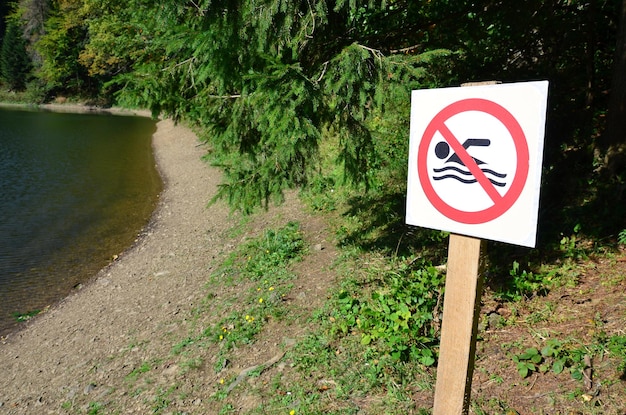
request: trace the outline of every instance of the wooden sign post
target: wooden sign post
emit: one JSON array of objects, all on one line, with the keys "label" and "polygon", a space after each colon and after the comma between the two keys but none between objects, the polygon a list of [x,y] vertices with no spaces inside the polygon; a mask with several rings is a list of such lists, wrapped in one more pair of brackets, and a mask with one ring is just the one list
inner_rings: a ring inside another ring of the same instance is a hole
[{"label": "wooden sign post", "polygon": [[[443,316],[433,415],[468,414],[474,365],[478,321],[480,313],[480,301],[482,293],[482,277],[480,273],[481,243],[480,239],[455,234],[451,234],[449,240],[448,259],[445,288]],[[488,81],[475,83],[464,83],[461,87],[484,85],[495,85],[498,81]]]},{"label": "wooden sign post", "polygon": [[451,232],[449,246],[439,358],[433,415],[466,415],[469,410],[482,286],[481,265],[481,238],[531,247],[535,246],[548,81],[501,84],[495,82],[463,84],[474,88],[449,88],[413,91],[412,97],[406,220],[408,224]]},{"label": "wooden sign post", "polygon": [[474,363],[477,330],[480,307],[480,300],[482,289],[482,277],[479,273],[481,246],[481,240],[476,238],[451,234],[449,241],[448,261],[445,288],[443,316],[433,415],[447,415],[468,414],[469,402]]}]

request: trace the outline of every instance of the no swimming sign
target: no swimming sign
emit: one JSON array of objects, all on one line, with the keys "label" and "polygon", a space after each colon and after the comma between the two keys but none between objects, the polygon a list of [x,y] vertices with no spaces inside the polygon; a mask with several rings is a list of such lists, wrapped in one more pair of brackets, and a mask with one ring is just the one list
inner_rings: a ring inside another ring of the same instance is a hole
[{"label": "no swimming sign", "polygon": [[412,91],[408,183],[406,220],[408,224],[531,247],[535,247],[548,85],[546,81]]}]

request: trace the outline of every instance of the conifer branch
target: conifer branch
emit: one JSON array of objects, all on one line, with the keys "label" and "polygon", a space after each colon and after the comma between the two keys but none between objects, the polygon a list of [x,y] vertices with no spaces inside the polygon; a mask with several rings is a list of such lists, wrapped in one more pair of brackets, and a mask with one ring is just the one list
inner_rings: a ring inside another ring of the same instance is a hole
[{"label": "conifer branch", "polygon": [[412,51],[416,49],[422,45],[420,44],[416,44],[411,46],[399,49],[392,49],[388,51],[393,54],[398,53],[407,53]]},{"label": "conifer branch", "polygon": [[380,50],[371,48],[357,43],[357,46],[368,51],[378,58],[379,59],[383,58],[384,56],[384,55]]},{"label": "conifer branch", "polygon": [[190,0],[190,3],[194,5],[193,6],[197,8],[199,13],[201,17],[204,17],[206,12],[206,10],[201,9],[198,4],[197,4],[192,0]]},{"label": "conifer branch", "polygon": [[315,17],[315,15],[311,4],[309,0],[307,0],[307,3],[309,7],[310,15],[311,13],[312,24],[313,26],[310,34],[308,35],[306,35],[306,37],[312,39],[316,28]]},{"label": "conifer branch", "polygon": [[183,61],[167,67],[162,69],[162,72],[166,72],[184,65],[191,62],[195,60],[195,57],[191,57]]},{"label": "conifer branch", "polygon": [[235,94],[231,95],[207,95],[207,98],[224,99],[234,99],[242,97],[242,95],[240,94]]},{"label": "conifer branch", "polygon": [[319,77],[316,81],[316,83],[319,83],[323,78],[326,72],[328,67],[329,61],[327,61],[323,63],[323,70]]}]

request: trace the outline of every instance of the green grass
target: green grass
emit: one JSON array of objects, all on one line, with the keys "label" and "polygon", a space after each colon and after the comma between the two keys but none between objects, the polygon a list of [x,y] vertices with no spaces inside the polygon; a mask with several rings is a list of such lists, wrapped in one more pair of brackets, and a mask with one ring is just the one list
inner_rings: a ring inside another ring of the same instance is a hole
[{"label": "green grass", "polygon": [[[397,234],[395,244],[390,233],[375,229],[360,233],[371,221],[349,213],[334,222],[340,244],[340,256],[333,268],[340,279],[328,295],[327,302],[310,317],[308,331],[284,357],[293,369],[287,375],[274,373],[270,381],[263,373],[263,384],[245,385],[243,390],[259,398],[259,407],[247,409],[248,414],[280,413],[325,414],[383,413],[388,414],[429,414],[431,409],[414,399],[415,394],[433,397],[445,274],[439,266],[443,256],[436,251],[445,245],[446,234],[414,230],[412,235]],[[293,313],[281,298],[290,292],[294,276],[288,266],[307,254],[297,224],[269,231],[239,246],[216,270],[208,283],[206,303],[195,311],[201,329],[175,344],[171,353],[185,358],[192,370],[203,364],[190,351],[216,345],[218,355],[213,368],[216,373],[244,346],[256,342],[268,320],[274,319],[290,324],[283,314]],[[555,313],[558,303],[543,299],[552,290],[573,288],[579,284],[581,269],[575,264],[589,255],[578,238],[555,245],[560,260],[552,263],[532,254],[488,262],[487,274],[500,276],[500,280],[487,278],[493,299],[511,310],[509,317],[500,317],[500,329],[528,328],[560,321]],[[502,349],[510,360],[501,364],[519,372],[520,384],[532,385],[531,376],[565,376],[582,386],[581,374],[586,353],[596,358],[609,356],[626,370],[625,341],[620,335],[596,336],[591,343],[583,344],[575,339],[562,339],[538,330],[531,345],[520,339]],[[476,396],[471,405],[475,413],[515,414],[514,410],[503,398]],[[231,374],[223,379],[214,396],[217,410],[225,414],[233,413],[235,407],[226,389],[235,377]],[[504,389],[513,387],[501,373],[488,373],[489,379]],[[341,209],[341,202],[316,201],[331,210]],[[217,319],[202,325],[209,308]],[[235,288],[226,298],[218,291]],[[496,245],[495,254],[504,252]],[[400,255],[412,250],[413,255]],[[578,398],[582,394],[571,391]]]},{"label": "green grass", "polygon": [[152,365],[148,362],[143,362],[139,367],[135,368],[126,376],[126,380],[129,382],[133,383],[137,381],[140,376],[152,370]]},{"label": "green grass", "polygon": [[[227,256],[219,267],[213,272],[206,285],[207,295],[202,303],[190,311],[189,318],[184,320],[190,325],[187,336],[171,338],[172,344],[169,355],[156,357],[136,364],[125,377],[130,396],[145,396],[144,403],[151,408],[152,413],[162,413],[168,410],[176,396],[194,394],[187,386],[162,387],[157,382],[163,361],[178,366],[177,376],[184,376],[193,371],[205,370],[206,353],[210,348],[215,363],[209,366],[216,373],[220,372],[233,357],[239,348],[256,342],[259,334],[270,319],[279,321],[286,317],[286,303],[283,298],[290,292],[295,274],[289,269],[308,252],[298,223],[292,222],[280,228],[267,230],[261,235],[243,243]],[[235,377],[226,376],[220,380],[214,400],[223,404],[223,413],[229,413],[226,389]],[[143,347],[146,343],[133,340],[131,344],[111,359],[121,358],[130,352]],[[255,376],[254,370],[247,375]],[[260,368],[256,375],[262,373]]]},{"label": "green grass", "polygon": [[[292,287],[290,283],[294,276],[289,268],[290,264],[301,259],[306,252],[306,247],[297,223],[292,222],[277,230],[269,229],[261,236],[245,243],[227,257],[222,264],[212,275],[208,286],[210,291],[201,307],[195,311],[198,318],[210,309],[214,312],[218,311],[221,316],[218,320],[204,328],[200,334],[196,334],[180,341],[172,347],[172,354],[177,355],[194,346],[201,346],[205,344],[219,344],[219,361],[223,361],[225,357],[233,348],[254,342],[256,336],[270,318],[279,319],[284,315],[284,298]],[[215,304],[213,290],[219,287],[224,288],[233,286],[242,287],[234,296],[232,301],[222,300],[219,306]]]},{"label": "green grass", "polygon": [[[371,256],[366,259],[357,257],[344,258],[352,264],[343,264],[348,275],[343,275],[340,286],[330,297],[325,305],[315,313],[314,322],[317,328],[300,340],[288,354],[287,359],[293,362],[297,380],[276,378],[272,387],[279,394],[264,404],[264,410],[270,413],[279,413],[292,402],[298,402],[297,413],[316,414],[329,413],[344,414],[361,413],[360,406],[354,403],[367,395],[370,407],[368,413],[387,413],[391,414],[426,413],[426,408],[416,408],[408,390],[433,391],[432,365],[436,356],[435,328],[426,310],[437,306],[442,280],[436,269],[417,267],[417,261],[405,260],[386,265],[382,257]],[[362,267],[364,262],[369,263],[369,269]],[[357,274],[348,270],[361,269]]]},{"label": "green grass", "polygon": [[[340,254],[333,268],[338,280],[327,294],[326,303],[309,316],[293,347],[286,350],[281,371],[259,369],[233,390],[227,390],[237,377],[228,364],[242,358],[241,352],[263,338],[263,330],[270,321],[286,326],[302,323],[302,316],[293,318],[298,312],[288,300],[296,278],[291,267],[308,254],[299,224],[291,223],[276,229],[268,229],[259,236],[240,243],[207,278],[205,300],[190,312],[186,334],[174,339],[168,356],[141,363],[128,374],[129,387],[145,398],[154,413],[166,412],[178,394],[194,394],[183,385],[169,389],[150,384],[148,377],[158,363],[167,360],[179,365],[181,375],[205,373],[213,379],[211,404],[216,412],[224,414],[238,413],[236,400],[243,395],[259,402],[242,413],[311,414],[429,414],[431,409],[423,403],[432,398],[434,388],[445,273],[440,265],[445,262],[446,233],[399,227],[396,216],[388,216],[389,206],[368,208],[366,201],[372,198],[371,194],[360,200],[340,200],[329,194],[317,200],[315,209],[331,211]],[[586,353],[598,361],[606,357],[617,363],[620,373],[626,372],[626,339],[617,333],[603,334],[601,324],[597,328],[597,334],[588,342],[558,335],[543,327],[562,322],[563,316],[557,313],[559,301],[545,298],[552,290],[577,288],[584,272],[577,262],[597,253],[587,251],[579,236],[555,244],[556,261],[527,250],[524,255],[496,244],[487,265],[489,299],[511,311],[507,316],[499,316],[497,330],[527,330],[527,336],[507,343],[500,351],[503,356],[502,371],[483,371],[490,381],[504,391],[525,383],[528,389],[539,376],[558,376],[582,389],[581,370]],[[488,414],[515,414],[506,399],[477,395],[472,402],[473,412]],[[385,215],[392,221],[382,229],[378,223]],[[577,390],[568,390],[576,400],[583,394]],[[558,403],[567,394],[559,392]],[[283,339],[271,339],[277,346]],[[336,214],[339,210],[347,212],[342,216]],[[512,382],[511,371],[518,379]],[[392,203],[388,198],[379,203]]]},{"label": "green grass", "polygon": [[13,313],[12,315],[16,322],[24,322],[29,320],[42,312],[42,310],[33,310],[23,313]]},{"label": "green grass", "polygon": [[[332,412],[331,407],[346,405],[341,410],[350,413],[349,402],[367,395],[371,402],[363,413],[429,413],[430,409],[411,406],[402,391],[431,391],[434,387],[434,369],[429,365],[436,362],[438,347],[438,325],[433,316],[440,316],[438,297],[442,290],[443,279],[433,266],[445,263],[447,233],[405,227],[401,214],[405,190],[383,174],[378,177],[367,195],[348,192],[340,185],[336,170],[328,169],[328,177],[313,184],[304,198],[315,211],[342,212],[341,217],[333,213],[333,223],[341,251],[341,260],[335,267],[341,280],[331,293],[327,304],[315,313],[316,330],[298,344],[291,354],[300,377],[308,380],[297,385],[309,394],[310,402],[302,408],[305,413]],[[506,317],[500,317],[499,328],[532,331],[532,327],[561,322],[566,316],[555,313],[558,303],[544,298],[553,290],[565,290],[577,287],[584,272],[578,264],[592,257],[611,257],[611,241],[591,243],[579,219],[569,217],[562,222],[560,236],[536,250],[522,249],[501,244],[490,244],[487,254],[486,282],[491,298],[511,311]],[[585,354],[591,353],[596,359],[610,357],[619,364],[618,373],[626,373],[622,335],[614,333],[603,339],[597,337],[586,343],[573,339],[542,339],[536,354],[524,352],[533,345],[525,346],[522,342],[509,348],[510,363],[502,362],[513,370],[519,363],[520,375],[546,376],[560,374],[579,382]],[[505,401],[497,398],[486,400],[476,397],[480,401],[472,406],[476,413],[516,413]],[[506,390],[511,379],[495,372],[489,376]],[[325,381],[332,387],[319,394],[315,382]],[[617,243],[626,244],[626,231],[621,231]],[[385,403],[383,411],[375,412],[381,401]],[[562,231],[572,224],[570,232]]]}]

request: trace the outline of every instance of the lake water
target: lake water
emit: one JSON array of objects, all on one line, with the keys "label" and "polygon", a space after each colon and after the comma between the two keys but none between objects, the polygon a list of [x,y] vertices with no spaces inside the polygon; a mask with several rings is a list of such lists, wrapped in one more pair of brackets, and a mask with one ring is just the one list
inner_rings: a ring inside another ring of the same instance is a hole
[{"label": "lake water", "polygon": [[43,309],[64,297],[81,283],[93,276],[117,254],[132,245],[142,227],[147,224],[155,207],[162,184],[156,168],[151,145],[151,137],[156,128],[155,121],[142,117],[84,114],[74,114],[0,109],[0,336],[16,326],[16,315]]}]

